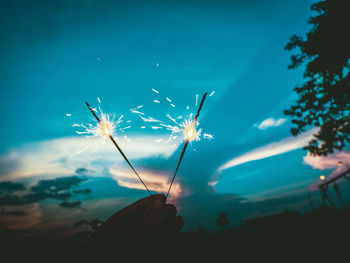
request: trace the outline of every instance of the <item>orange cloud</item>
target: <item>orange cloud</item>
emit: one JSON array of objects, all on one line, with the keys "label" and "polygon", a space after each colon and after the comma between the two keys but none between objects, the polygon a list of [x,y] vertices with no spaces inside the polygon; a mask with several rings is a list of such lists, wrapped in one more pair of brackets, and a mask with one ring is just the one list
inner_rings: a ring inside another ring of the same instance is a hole
[{"label": "orange cloud", "polygon": [[[140,176],[149,189],[154,192],[161,193],[167,193],[170,183],[170,178],[169,174],[161,173],[149,170],[141,170],[139,173]],[[124,170],[118,168],[113,167],[109,169],[110,174],[112,174],[113,179],[115,179],[120,186],[134,189],[138,189],[145,190],[144,186],[133,172],[133,171],[128,169]],[[170,194],[171,198],[175,198],[179,196],[181,192],[181,186],[178,182],[174,182]]]},{"label": "orange cloud", "polygon": [[[327,156],[313,156],[309,153],[303,158],[305,164],[312,166],[312,168],[321,170],[330,169],[334,169],[330,175],[329,174],[329,178],[332,178],[344,172],[348,169],[349,169],[350,163],[350,153],[348,152],[340,152],[332,154],[331,154]],[[318,187],[321,182],[319,181],[309,186],[310,190],[314,191],[318,190]],[[338,164],[340,160],[344,165],[339,166]]]}]

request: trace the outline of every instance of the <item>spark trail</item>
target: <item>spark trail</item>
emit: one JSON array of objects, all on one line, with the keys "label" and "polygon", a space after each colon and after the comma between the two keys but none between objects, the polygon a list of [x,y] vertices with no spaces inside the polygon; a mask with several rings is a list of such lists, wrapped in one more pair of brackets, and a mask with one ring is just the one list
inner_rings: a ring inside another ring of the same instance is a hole
[{"label": "spark trail", "polygon": [[98,122],[100,126],[100,129],[102,129],[102,135],[107,136],[108,136],[125,160],[136,175],[141,182],[145,187],[149,194],[152,195],[152,194],[137,172],[136,171],[124,153],[115,140],[105,122],[101,122],[101,121],[97,115],[88,103],[87,101],[86,104],[91,112]]},{"label": "spark trail", "polygon": [[175,171],[170,185],[166,197],[168,197],[175,178],[176,176],[181,163],[185,152],[187,148],[189,142],[195,138],[197,136],[195,128],[197,120],[203,105],[205,99],[207,95],[207,92],[204,94],[199,107],[197,111],[197,113],[192,123],[186,127],[185,132],[186,140],[179,159],[177,166]]}]

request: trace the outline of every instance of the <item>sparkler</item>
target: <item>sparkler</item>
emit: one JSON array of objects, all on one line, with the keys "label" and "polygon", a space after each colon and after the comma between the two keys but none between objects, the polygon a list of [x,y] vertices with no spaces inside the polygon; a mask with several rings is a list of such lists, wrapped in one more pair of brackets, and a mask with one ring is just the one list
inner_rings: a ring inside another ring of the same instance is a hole
[{"label": "sparkler", "polygon": [[151,196],[152,194],[137,172],[136,171],[122,150],[117,143],[112,135],[112,125],[107,121],[101,121],[97,115],[88,103],[87,101],[86,104],[91,112],[98,122],[99,124],[99,131],[100,135],[105,137],[109,137],[110,139],[123,157],[124,159],[128,164],[141,182],[145,187]]},{"label": "sparkler", "polygon": [[207,95],[207,92],[204,94],[199,107],[197,111],[197,113],[192,123],[187,124],[184,130],[184,133],[186,140],[179,159],[177,166],[175,171],[170,185],[167,194],[167,198],[169,194],[178,170],[182,161],[183,157],[188,145],[188,143],[197,137],[197,133],[196,128],[195,130],[197,120],[203,105],[205,99]]}]

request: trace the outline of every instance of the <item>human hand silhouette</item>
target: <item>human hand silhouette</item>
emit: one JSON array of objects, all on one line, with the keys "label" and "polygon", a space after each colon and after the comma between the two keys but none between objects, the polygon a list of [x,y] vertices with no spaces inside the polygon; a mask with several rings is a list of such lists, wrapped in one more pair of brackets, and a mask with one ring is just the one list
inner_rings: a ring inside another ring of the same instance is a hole
[{"label": "human hand silhouette", "polygon": [[125,244],[130,242],[134,245],[143,244],[148,241],[156,242],[157,240],[164,243],[164,238],[166,237],[170,238],[181,230],[184,224],[184,222],[181,216],[177,215],[177,210],[175,206],[171,204],[166,204],[166,197],[162,194],[157,194],[141,199],[112,215],[95,233],[91,238],[90,243],[101,245],[118,243]]}]

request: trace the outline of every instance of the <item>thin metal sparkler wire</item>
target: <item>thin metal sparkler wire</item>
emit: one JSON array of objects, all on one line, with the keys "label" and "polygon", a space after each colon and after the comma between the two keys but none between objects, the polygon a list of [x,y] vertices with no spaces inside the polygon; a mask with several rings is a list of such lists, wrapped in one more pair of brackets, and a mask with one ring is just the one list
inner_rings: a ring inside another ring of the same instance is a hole
[{"label": "thin metal sparkler wire", "polygon": [[[152,195],[151,191],[148,188],[144,182],[134,168],[122,150],[117,143],[112,135],[110,133],[109,137],[110,139],[116,147],[125,160],[131,168],[138,178],[144,186],[150,195]],[[100,125],[101,121],[99,118],[88,103],[87,101],[86,104],[93,115],[97,120]]]},{"label": "thin metal sparkler wire", "polygon": [[[188,137],[186,140],[180,156],[177,166],[175,171],[170,185],[167,193],[166,197],[168,197],[172,186],[175,178],[176,176],[181,163],[185,152],[189,142],[189,141]],[[207,95],[207,92],[204,94],[199,107],[197,111],[197,113],[192,124],[194,128],[197,121],[198,117],[203,105],[205,99]]]}]

